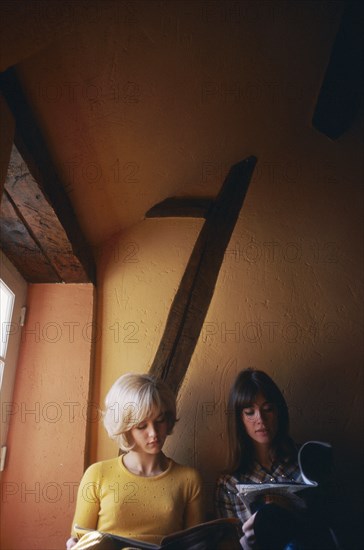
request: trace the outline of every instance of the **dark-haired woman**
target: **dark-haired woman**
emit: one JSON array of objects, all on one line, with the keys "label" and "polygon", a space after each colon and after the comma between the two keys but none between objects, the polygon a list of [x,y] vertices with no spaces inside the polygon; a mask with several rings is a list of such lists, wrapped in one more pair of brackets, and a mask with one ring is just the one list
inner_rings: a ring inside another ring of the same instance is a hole
[{"label": "dark-haired woman", "polygon": [[314,540],[314,544],[318,544],[316,525],[314,535],[305,537],[305,523],[285,509],[271,504],[251,515],[238,496],[237,485],[251,483],[273,483],[302,482],[297,460],[297,448],[289,435],[289,418],[287,404],[280,390],[271,378],[263,371],[247,369],[239,373],[230,392],[228,412],[229,458],[228,472],[218,479],[216,490],[216,512],[219,517],[236,517],[241,520],[242,528],[241,546],[245,549],[256,548],[264,550],[290,548],[316,548],[303,539]]}]

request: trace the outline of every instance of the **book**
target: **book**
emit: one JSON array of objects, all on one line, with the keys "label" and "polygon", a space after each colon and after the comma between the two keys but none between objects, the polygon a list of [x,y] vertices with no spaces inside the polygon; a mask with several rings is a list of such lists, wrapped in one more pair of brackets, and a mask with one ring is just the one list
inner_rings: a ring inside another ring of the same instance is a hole
[{"label": "book", "polygon": [[105,550],[119,550],[123,549],[150,550],[218,550],[223,549],[230,550],[241,549],[239,541],[239,534],[238,529],[240,525],[240,521],[235,518],[222,518],[202,523],[184,530],[173,533],[164,537],[159,545],[116,535],[88,529],[75,525],[75,530],[80,538],[74,550],[90,550],[94,548]]},{"label": "book", "polygon": [[332,448],[329,443],[318,441],[308,441],[301,446],[298,453],[298,464],[301,472],[302,482],[291,482],[281,483],[277,482],[267,483],[255,483],[237,484],[238,496],[242,501],[251,515],[263,504],[274,503],[280,505],[285,508],[297,510],[306,508],[306,502],[300,492],[312,488],[317,487],[322,480],[326,478],[331,466],[332,452]]}]

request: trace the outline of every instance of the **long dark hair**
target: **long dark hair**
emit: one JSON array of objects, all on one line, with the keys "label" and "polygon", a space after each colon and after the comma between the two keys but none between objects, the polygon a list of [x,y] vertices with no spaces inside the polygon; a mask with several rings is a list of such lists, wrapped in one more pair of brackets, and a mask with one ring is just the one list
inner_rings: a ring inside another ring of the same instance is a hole
[{"label": "long dark hair", "polygon": [[257,395],[262,394],[266,400],[275,405],[278,417],[277,432],[272,443],[272,450],[276,459],[288,464],[295,460],[297,454],[295,445],[289,435],[289,416],[287,404],[279,388],[275,383],[265,372],[249,368],[239,373],[231,389],[229,398],[228,409],[229,458],[228,469],[230,473],[236,472],[243,473],[248,473],[252,467],[254,460],[254,449],[253,442],[247,434],[241,418],[241,413],[244,408],[249,407],[253,404]]}]

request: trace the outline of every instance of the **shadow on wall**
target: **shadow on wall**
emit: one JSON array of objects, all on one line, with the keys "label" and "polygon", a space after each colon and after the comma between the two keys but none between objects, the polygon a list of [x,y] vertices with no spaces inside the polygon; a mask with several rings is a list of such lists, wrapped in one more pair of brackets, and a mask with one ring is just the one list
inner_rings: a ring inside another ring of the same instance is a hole
[{"label": "shadow on wall", "polygon": [[[345,548],[358,548],[358,541],[362,541],[362,519],[364,515],[363,498],[363,478],[362,474],[363,454],[362,436],[363,432],[362,393],[363,384],[361,367],[356,365],[355,358],[351,363],[348,349],[335,349],[336,353],[325,355],[326,366],[317,366],[304,369],[297,376],[297,386],[293,403],[300,403],[299,420],[297,416],[297,409],[294,415],[290,406],[292,433],[297,441],[304,441],[309,439],[327,441],[333,445],[333,464],[331,482],[332,499],[336,502],[335,508],[336,516],[334,526]],[[345,364],[339,362],[338,358],[346,357],[348,358]],[[343,522],[343,510],[346,518]],[[343,377],[342,372],[348,373]]]},{"label": "shadow on wall", "polygon": [[[319,440],[331,443],[333,447],[333,468],[331,482],[329,488],[329,500],[338,504],[332,508],[337,515],[333,520],[333,525],[344,547],[350,549],[357,548],[361,535],[360,527],[363,514],[362,487],[362,458],[358,451],[358,437],[362,435],[361,416],[361,370],[353,363],[350,374],[343,379],[340,375],[344,370],[344,366],[334,357],[345,357],[344,350],[336,350],[326,354],[325,359],[327,366],[321,365],[317,362],[302,368],[293,367],[287,377],[280,371],[274,371],[270,368],[264,369],[277,383],[283,392],[289,407],[291,423],[291,436],[299,444],[309,440]],[[227,437],[227,402],[229,390],[241,366],[236,359],[228,359],[223,365],[208,377],[202,373],[196,385],[196,379],[189,371],[180,392],[178,407],[181,422],[177,423],[173,434],[166,445],[166,452],[180,462],[193,465],[201,472],[204,482],[205,499],[208,518],[214,517],[213,505],[215,482],[220,472],[224,470],[226,463]],[[345,522],[342,521],[342,510],[345,510]],[[181,441],[186,442],[181,449]]]}]

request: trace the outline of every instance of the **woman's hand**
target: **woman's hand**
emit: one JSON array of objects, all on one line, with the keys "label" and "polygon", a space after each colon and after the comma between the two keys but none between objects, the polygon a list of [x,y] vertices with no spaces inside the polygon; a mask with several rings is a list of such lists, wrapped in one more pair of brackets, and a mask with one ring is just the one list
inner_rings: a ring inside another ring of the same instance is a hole
[{"label": "woman's hand", "polygon": [[246,550],[250,550],[254,548],[255,544],[254,522],[256,513],[254,514],[243,524],[242,529],[244,534],[242,538],[240,539],[240,543],[243,549]]},{"label": "woman's hand", "polygon": [[68,539],[66,543],[66,548],[67,550],[71,550],[71,548],[72,548],[77,544],[78,540],[77,538],[73,537],[72,537]]}]

